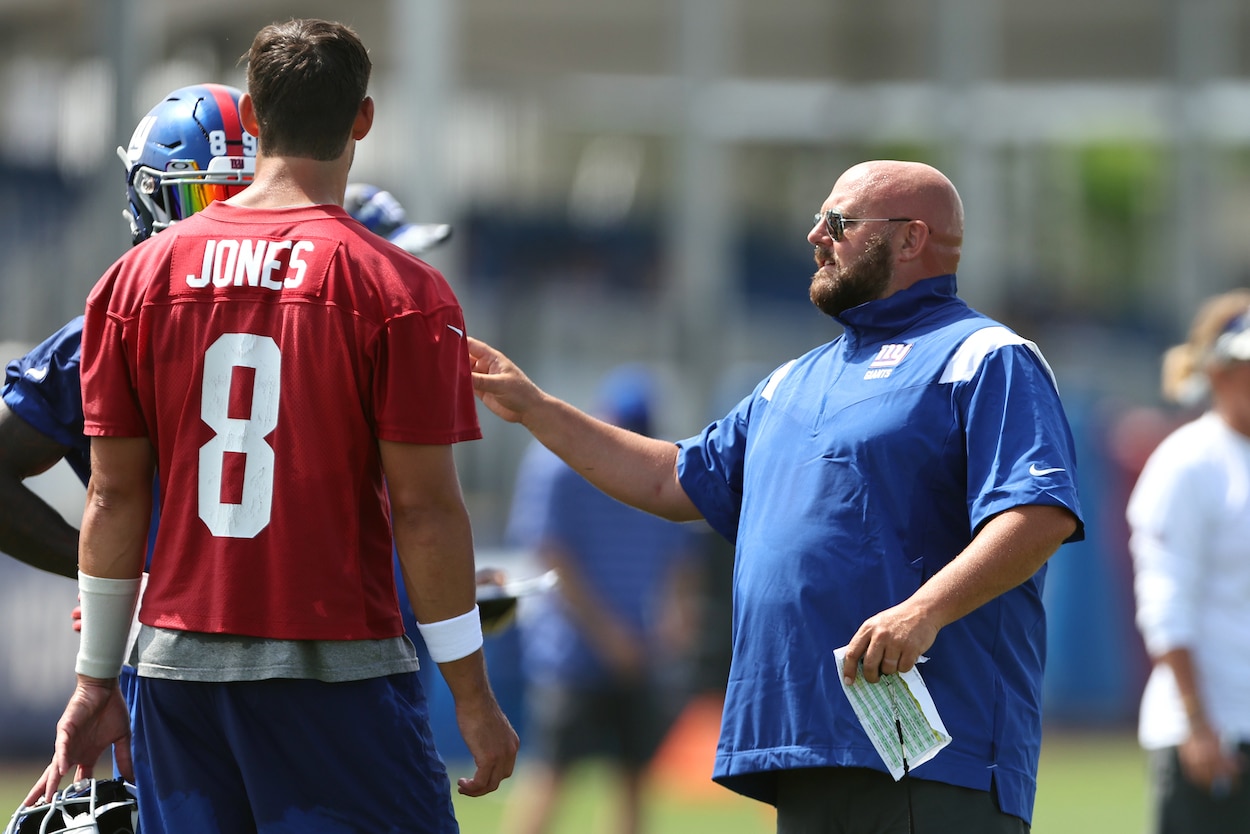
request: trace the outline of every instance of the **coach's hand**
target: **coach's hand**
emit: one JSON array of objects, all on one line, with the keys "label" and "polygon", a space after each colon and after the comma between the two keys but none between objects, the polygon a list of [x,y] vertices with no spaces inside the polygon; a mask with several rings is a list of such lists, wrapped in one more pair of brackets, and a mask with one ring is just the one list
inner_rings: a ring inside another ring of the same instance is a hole
[{"label": "coach's hand", "polygon": [[896,674],[910,671],[936,638],[938,627],[931,619],[925,617],[918,607],[908,601],[879,613],[864,622],[849,643],[843,665],[843,678],[849,682],[855,680],[857,667],[862,663],[864,678],[870,683],[877,683],[882,675]]},{"label": "coach's hand", "polygon": [[509,422],[523,423],[526,414],[547,396],[526,376],[523,371],[503,354],[480,340],[469,337],[468,344],[474,391],[484,404],[499,417]]}]

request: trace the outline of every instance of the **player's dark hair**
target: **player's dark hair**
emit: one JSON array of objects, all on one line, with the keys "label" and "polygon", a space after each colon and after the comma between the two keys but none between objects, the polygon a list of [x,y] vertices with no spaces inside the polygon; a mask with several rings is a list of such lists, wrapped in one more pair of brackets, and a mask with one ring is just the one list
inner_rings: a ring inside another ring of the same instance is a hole
[{"label": "player's dark hair", "polygon": [[347,143],[361,102],[365,99],[372,67],[368,52],[355,32],[346,24],[316,19],[295,19],[266,26],[258,32],[246,56],[248,89],[259,125],[259,146],[263,154],[302,157],[328,162],[341,155]]}]

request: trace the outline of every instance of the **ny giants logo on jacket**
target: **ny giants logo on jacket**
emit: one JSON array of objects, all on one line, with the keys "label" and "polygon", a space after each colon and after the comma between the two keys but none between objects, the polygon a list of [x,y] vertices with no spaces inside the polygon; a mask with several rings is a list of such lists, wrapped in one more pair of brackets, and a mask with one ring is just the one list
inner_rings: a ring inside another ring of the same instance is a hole
[{"label": "ny giants logo on jacket", "polygon": [[865,374],[864,379],[878,379],[890,377],[893,368],[900,364],[914,345],[910,344],[886,344],[880,348],[877,355],[869,365],[869,369]]}]

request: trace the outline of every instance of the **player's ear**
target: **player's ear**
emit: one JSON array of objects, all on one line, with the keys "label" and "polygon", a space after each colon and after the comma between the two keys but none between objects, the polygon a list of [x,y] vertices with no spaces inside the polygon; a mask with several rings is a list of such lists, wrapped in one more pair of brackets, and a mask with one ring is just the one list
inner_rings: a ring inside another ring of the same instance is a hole
[{"label": "player's ear", "polygon": [[361,103],[353,125],[352,138],[356,140],[362,139],[370,130],[373,122],[375,109],[374,102],[371,97],[367,96]]},{"label": "player's ear", "polygon": [[244,92],[240,98],[239,105],[239,113],[242,126],[244,130],[254,136],[259,136],[259,127],[252,100],[249,93]]}]

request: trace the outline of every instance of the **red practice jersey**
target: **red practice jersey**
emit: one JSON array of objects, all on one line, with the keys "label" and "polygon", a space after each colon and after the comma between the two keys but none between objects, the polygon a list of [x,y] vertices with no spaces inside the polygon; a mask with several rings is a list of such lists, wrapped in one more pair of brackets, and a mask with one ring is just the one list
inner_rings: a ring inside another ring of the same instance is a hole
[{"label": "red practice jersey", "polygon": [[140,620],[155,627],[283,639],[378,639],[402,634],[391,560],[391,528],[377,440],[442,445],[480,437],[461,307],[441,273],[365,229],[337,205],[255,211],[218,202],[127,252],[96,285],[88,299],[82,346],[82,379],[86,435],[150,438],[158,455],[161,513]]}]

